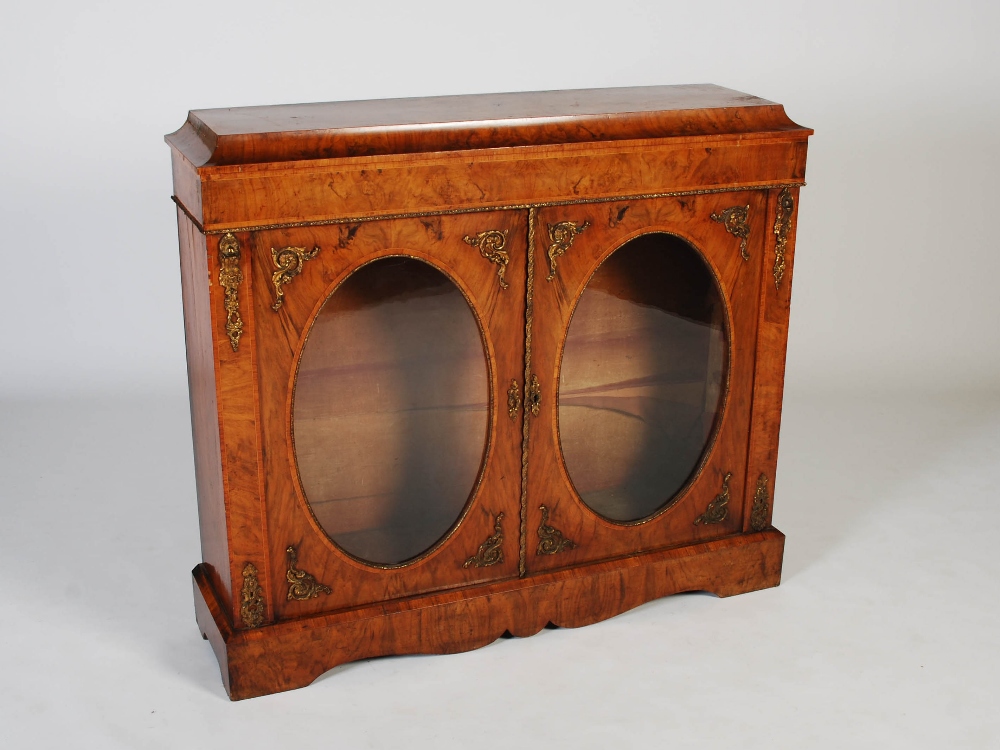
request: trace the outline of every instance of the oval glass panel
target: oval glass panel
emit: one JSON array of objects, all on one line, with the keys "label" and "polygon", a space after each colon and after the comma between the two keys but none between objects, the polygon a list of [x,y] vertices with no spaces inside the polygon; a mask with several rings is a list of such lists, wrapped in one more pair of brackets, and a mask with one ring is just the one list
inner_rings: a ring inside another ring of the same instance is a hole
[{"label": "oval glass panel", "polygon": [[360,561],[392,566],[410,560],[431,548],[454,527],[476,485],[484,455],[488,425],[488,389],[486,357],[479,328],[465,296],[443,273],[420,260],[396,257],[377,260],[355,271],[327,300],[314,323],[301,356],[294,398],[293,424],[295,452],[303,490],[318,522],[337,545]]},{"label": "oval glass panel", "polygon": [[559,431],[566,468],[579,495],[589,507],[607,519],[621,522],[640,521],[666,506],[695,475],[713,438],[723,404],[728,351],[723,300],[713,275],[699,253],[685,241],[668,234],[647,234],[625,243],[598,268],[585,288],[572,317],[564,347],[559,386]]}]

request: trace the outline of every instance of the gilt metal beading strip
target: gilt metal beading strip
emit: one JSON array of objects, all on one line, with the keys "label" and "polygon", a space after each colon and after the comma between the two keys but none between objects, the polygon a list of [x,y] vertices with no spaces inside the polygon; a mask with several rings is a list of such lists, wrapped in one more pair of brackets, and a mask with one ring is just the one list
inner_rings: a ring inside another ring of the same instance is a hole
[{"label": "gilt metal beading strip", "polygon": [[[529,397],[528,390],[532,381],[532,364],[531,359],[533,312],[533,298],[535,251],[535,226],[537,222],[537,208],[531,206],[528,210],[527,243],[527,266],[526,289],[525,326],[525,366],[524,375],[525,399]],[[530,428],[529,423],[529,407],[527,403],[522,411],[522,449],[519,550],[519,577],[526,575],[526,563],[528,508],[528,461]]]},{"label": "gilt metal beading strip", "polygon": [[361,223],[376,221],[437,216],[471,214],[510,210],[527,210],[546,207],[596,204],[676,197],[759,191],[768,191],[781,188],[796,188],[806,186],[804,182],[774,184],[659,192],[590,198],[580,198],[524,203],[516,203],[434,210],[377,214],[355,217],[293,222],[280,222],[267,224],[243,226],[230,226],[207,229],[188,212],[184,211],[200,231],[208,236],[236,231],[251,232],[293,228]]}]

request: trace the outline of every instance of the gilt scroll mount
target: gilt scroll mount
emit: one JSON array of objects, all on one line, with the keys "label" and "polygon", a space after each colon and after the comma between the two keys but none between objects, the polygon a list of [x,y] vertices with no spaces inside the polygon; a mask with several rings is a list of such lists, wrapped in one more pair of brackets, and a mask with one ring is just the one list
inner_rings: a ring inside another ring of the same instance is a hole
[{"label": "gilt scroll mount", "polygon": [[778,208],[773,232],[776,236],[775,249],[775,260],[772,273],[775,281],[775,288],[779,289],[786,267],[786,261],[785,256],[787,248],[788,238],[791,229],[794,206],[794,199],[789,188],[785,187],[778,196]]},{"label": "gilt scroll mount", "polygon": [[483,258],[498,266],[497,273],[501,289],[507,289],[509,286],[505,279],[506,270],[511,258],[505,249],[508,230],[501,230],[491,229],[477,234],[473,236],[467,235],[462,238],[468,245],[478,248]]},{"label": "gilt scroll mount", "polygon": [[705,511],[694,520],[694,525],[704,524],[706,525],[720,523],[726,519],[728,515],[728,507],[730,499],[730,493],[728,482],[732,476],[732,472],[727,472],[723,479],[722,488],[720,492],[708,505]]},{"label": "gilt scroll mount", "polygon": [[758,479],[753,505],[751,510],[750,523],[752,531],[764,531],[768,526],[769,502],[770,498],[767,486],[768,484],[768,479],[766,475],[762,473]]},{"label": "gilt scroll mount", "polygon": [[315,258],[320,251],[320,247],[315,247],[310,250],[304,247],[271,248],[272,259],[275,270],[271,277],[275,292],[275,301],[271,307],[276,312],[282,307],[284,295],[283,287],[291,282],[293,278],[297,276],[302,272],[304,262]]},{"label": "gilt scroll mount", "polygon": [[540,505],[542,516],[541,523],[538,529],[539,542],[536,551],[536,555],[552,555],[571,550],[576,548],[576,543],[569,539],[558,529],[548,524],[549,518],[549,509],[544,505]]},{"label": "gilt scroll mount", "polygon": [[247,563],[242,570],[243,584],[242,582],[240,615],[245,627],[250,629],[259,627],[263,623],[264,607],[263,591],[259,583],[257,568],[251,563]]},{"label": "gilt scroll mount", "polygon": [[546,281],[552,281],[556,273],[556,259],[564,255],[573,244],[578,234],[583,233],[590,225],[589,219],[581,224],[577,224],[571,221],[565,221],[554,224],[547,224],[550,245],[547,251],[550,271]]},{"label": "gilt scroll mount", "polygon": [[305,601],[317,597],[321,594],[327,595],[331,593],[331,588],[318,582],[314,576],[296,567],[298,562],[296,547],[289,545],[286,550],[288,561],[288,568],[286,574],[286,579],[289,585],[287,596],[287,600]]},{"label": "gilt scroll mount", "polygon": [[735,206],[725,209],[718,213],[711,213],[710,219],[723,225],[727,232],[740,239],[740,255],[744,261],[749,261],[748,242],[750,231],[748,223],[749,203],[745,206]]},{"label": "gilt scroll mount", "polygon": [[502,522],[505,513],[501,512],[495,517],[494,534],[488,537],[479,547],[477,553],[465,561],[462,568],[477,567],[487,567],[502,563],[504,559],[502,548],[503,539]]}]

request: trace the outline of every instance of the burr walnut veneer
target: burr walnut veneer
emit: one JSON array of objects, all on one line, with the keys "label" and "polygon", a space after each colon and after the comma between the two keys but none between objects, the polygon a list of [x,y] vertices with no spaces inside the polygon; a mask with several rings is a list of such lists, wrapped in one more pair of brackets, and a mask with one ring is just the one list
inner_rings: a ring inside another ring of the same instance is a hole
[{"label": "burr walnut veneer", "polygon": [[503,635],[528,636],[549,624],[572,627],[608,618],[656,597],[698,589],[725,596],[779,584],[784,536],[771,526],[798,194],[804,181],[808,130],[790,122],[780,105],[716,86],[699,85],[354,102],[194,111],[171,136],[203,559],[193,572],[197,620],[220,662],[224,684],[233,700],[300,687],[342,662],[387,654],[459,652],[484,645]]}]

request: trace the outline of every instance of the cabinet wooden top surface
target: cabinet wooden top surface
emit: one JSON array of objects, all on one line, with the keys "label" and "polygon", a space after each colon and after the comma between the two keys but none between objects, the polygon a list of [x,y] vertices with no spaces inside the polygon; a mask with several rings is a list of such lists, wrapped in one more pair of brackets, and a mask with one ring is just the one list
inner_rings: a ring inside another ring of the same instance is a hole
[{"label": "cabinet wooden top surface", "polygon": [[248,164],[360,156],[652,138],[780,133],[802,139],[813,132],[790,121],[781,105],[754,96],[710,84],[550,91],[246,107],[190,111],[186,124],[165,139],[196,167]]}]

